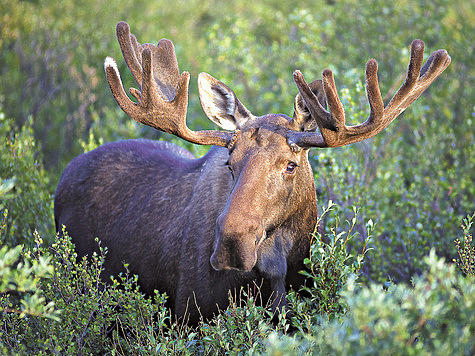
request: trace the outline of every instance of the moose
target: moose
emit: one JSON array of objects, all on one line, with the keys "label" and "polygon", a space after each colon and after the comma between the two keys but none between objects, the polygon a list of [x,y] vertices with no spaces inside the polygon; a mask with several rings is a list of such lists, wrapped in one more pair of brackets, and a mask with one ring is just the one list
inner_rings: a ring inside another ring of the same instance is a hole
[{"label": "moose", "polygon": [[80,256],[90,255],[98,249],[96,237],[108,248],[102,278],[120,273],[127,262],[131,273],[138,274],[141,291],[150,294],[157,290],[168,295],[168,305],[175,316],[194,323],[226,308],[229,302],[228,292],[257,284],[263,298],[275,312],[286,306],[286,290],[291,287],[297,289],[306,281],[299,272],[304,268],[303,259],[308,256],[312,237],[317,221],[317,200],[313,173],[308,157],[309,148],[339,147],[373,137],[384,129],[413,102],[450,64],[451,58],[445,50],[434,51],[423,66],[424,42],[413,40],[406,79],[389,103],[384,106],[378,83],[376,59],[367,61],[365,76],[370,113],[365,123],[347,127],[331,69],[324,69],[321,79],[308,84],[299,70],[294,71],[293,78],[298,90],[292,117],[281,114],[254,115],[245,107],[228,86],[204,72],[198,76],[199,96],[204,113],[211,121],[224,130],[192,131],[186,123],[190,74],[186,71],[180,74],[173,43],[165,38],[156,45],[139,43],[126,22],[119,22],[116,31],[123,56],[139,88],[130,88],[134,101],[125,93],[115,60],[107,56],[104,66],[110,89],[119,107],[136,121],[195,144],[212,146],[203,157],[197,158],[187,150],[169,142],[138,139],[107,143],[72,160],[63,173],[55,194],[54,209],[57,231],[65,226]]}]

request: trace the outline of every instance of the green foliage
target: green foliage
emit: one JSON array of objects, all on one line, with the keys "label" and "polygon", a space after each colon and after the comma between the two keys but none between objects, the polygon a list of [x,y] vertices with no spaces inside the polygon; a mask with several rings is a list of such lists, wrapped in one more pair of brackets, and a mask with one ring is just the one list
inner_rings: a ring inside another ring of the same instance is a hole
[{"label": "green foliage", "polygon": [[340,293],[347,283],[350,276],[359,276],[365,255],[368,251],[368,245],[373,227],[373,223],[370,219],[367,224],[367,234],[360,252],[356,255],[349,254],[347,248],[348,243],[360,234],[353,230],[357,222],[357,209],[353,208],[354,217],[348,222],[348,231],[340,231],[339,218],[342,214],[331,201],[320,216],[318,225],[327,214],[333,214],[332,228],[330,227],[331,233],[324,237],[319,233],[315,233],[309,257],[304,260],[307,269],[301,272],[307,279],[307,285],[302,287],[301,291],[305,297],[294,299],[295,295],[291,294],[292,309],[298,311],[293,317],[292,324],[302,332],[308,332],[312,326],[319,323],[321,319],[330,319],[338,318],[346,312],[347,308],[345,301],[340,298]]},{"label": "green foliage", "polygon": [[32,231],[49,232],[53,229],[52,197],[49,191],[49,178],[41,163],[33,136],[31,124],[24,125],[17,133],[13,131],[13,120],[7,119],[0,109],[0,135],[1,139],[0,154],[0,211],[4,212],[9,211],[4,221],[4,227],[0,235],[0,245],[6,244],[13,246],[21,243],[31,247],[35,242],[31,239]]},{"label": "green foliage", "polygon": [[351,278],[341,295],[350,310],[341,319],[324,322],[320,325],[314,325],[311,334],[304,335],[282,336],[274,334],[267,343],[267,353],[275,355],[284,354],[358,354],[391,355],[395,354],[414,355],[471,355],[475,350],[475,344],[473,337],[475,330],[475,287],[471,278],[466,278],[456,271],[454,265],[449,265],[437,257],[433,249],[424,260],[427,270],[422,276],[413,278],[413,288],[404,284],[394,285],[385,291],[377,284],[372,283],[365,287],[360,287]]},{"label": "green foliage", "polygon": [[[364,245],[359,256],[350,256],[342,246],[356,235],[351,230],[357,224],[352,219],[349,223],[349,231],[341,232],[336,228],[333,236],[336,242],[322,247],[316,238],[312,254],[307,262],[312,283],[304,290],[308,295],[289,294],[289,309],[275,317],[268,309],[255,305],[257,296],[246,298],[230,297],[230,306],[209,322],[201,322],[196,328],[176,323],[164,306],[166,296],[156,293],[154,298],[146,298],[137,287],[137,277],[124,273],[106,284],[99,278],[107,251],[99,245],[99,254],[92,255],[90,259],[78,259],[68,236],[58,238],[49,250],[41,245],[41,238],[36,234],[37,246],[23,253],[24,266],[18,266],[16,272],[3,272],[18,261],[21,248],[2,249],[0,253],[0,274],[9,276],[11,283],[2,284],[0,301],[2,320],[0,327],[0,350],[6,350],[10,353],[31,354],[51,353],[72,354],[193,354],[338,354],[472,354],[475,346],[471,336],[475,331],[474,287],[472,278],[463,276],[455,267],[436,257],[434,251],[424,259],[426,270],[422,276],[414,278],[412,287],[405,284],[391,285],[387,291],[375,282],[366,286],[356,283],[361,265],[366,256]],[[12,293],[12,286],[25,295],[41,295],[40,303],[24,299],[35,308],[18,313],[20,303]],[[335,289],[332,284],[339,281],[339,288]]]},{"label": "green foliage", "polygon": [[[0,348],[5,347],[13,353],[45,354],[101,354],[109,348],[113,348],[113,342],[123,342],[123,336],[133,331],[143,334],[143,317],[147,318],[148,328],[164,323],[166,312],[163,306],[166,297],[157,294],[154,301],[145,297],[138,289],[136,276],[120,275],[109,284],[100,279],[103,264],[107,250],[99,246],[100,254],[93,254],[89,261],[85,258],[79,260],[67,235],[56,240],[49,249],[41,245],[26,252],[24,266],[17,265],[21,271],[15,275],[10,273],[11,281],[20,288],[23,275],[33,274],[35,282],[41,293],[42,303],[45,299],[51,301],[45,306],[47,312],[33,313],[27,310],[20,315],[12,306],[15,302],[10,287],[2,297],[2,323],[0,327]],[[18,253],[19,247],[9,250],[5,249],[7,258]],[[24,299],[30,304],[35,299]],[[53,306],[61,313],[51,311]],[[29,314],[24,319],[22,314]],[[41,240],[37,235],[37,242]],[[109,333],[115,337],[108,337]]]},{"label": "green foliage", "polygon": [[475,212],[471,215],[467,215],[463,220],[461,225],[463,230],[463,242],[462,246],[459,238],[454,241],[456,246],[459,258],[458,260],[452,260],[457,264],[464,274],[471,277],[475,277],[475,246],[472,245],[472,236],[471,232],[473,221],[475,217]]},{"label": "green foliage", "polygon": [[[142,309],[133,313],[129,311],[123,315],[113,336],[113,342],[110,352],[122,355],[127,355],[139,352],[144,355],[171,354],[193,355],[198,354],[225,354],[230,353],[253,354],[263,351],[264,344],[263,340],[275,329],[285,331],[288,324],[282,316],[278,325],[273,326],[271,321],[272,313],[264,308],[256,306],[254,297],[242,299],[238,302],[230,295],[230,306],[224,311],[208,322],[202,322],[196,327],[191,327],[181,323],[174,322],[169,313],[162,309],[157,310],[157,304],[148,303],[148,309]],[[124,327],[124,321],[128,326]]]},{"label": "green foliage", "polygon": [[92,129],[89,132],[88,142],[82,140],[81,139],[80,144],[84,152],[88,152],[93,150],[104,143],[103,139],[102,137],[96,138]]},{"label": "green foliage", "polygon": [[[52,274],[53,268],[49,265],[50,259],[42,256],[32,262],[27,258],[23,258],[22,253],[23,246],[20,245],[10,249],[6,244],[0,250],[0,314],[14,313],[18,314],[20,319],[26,316],[36,316],[49,318],[55,320],[59,320],[58,315],[58,311],[54,309],[54,302],[47,303],[41,289],[37,288],[41,278],[47,278]],[[9,300],[8,295],[14,293],[20,297],[16,298],[15,305]],[[41,243],[41,239],[35,232],[35,238],[38,243]]]}]

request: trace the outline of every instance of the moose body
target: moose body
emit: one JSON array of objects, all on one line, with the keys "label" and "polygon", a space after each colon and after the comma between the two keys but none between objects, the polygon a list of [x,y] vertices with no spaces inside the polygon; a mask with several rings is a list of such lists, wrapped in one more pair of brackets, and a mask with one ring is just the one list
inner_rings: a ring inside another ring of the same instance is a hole
[{"label": "moose body", "polygon": [[[93,237],[100,237],[102,245],[109,247],[104,267],[104,278],[124,271],[123,262],[130,262],[130,272],[139,275],[140,286],[145,293],[152,294],[155,289],[168,294],[168,304],[177,315],[183,316],[188,309],[190,322],[196,322],[201,315],[210,317],[218,308],[225,309],[228,301],[228,292],[247,285],[261,292],[264,300],[269,300],[272,293],[282,292],[290,285],[297,287],[302,283],[302,278],[297,272],[303,268],[302,261],[308,251],[309,237],[316,222],[315,189],[309,191],[310,203],[303,215],[295,217],[295,224],[303,225],[305,213],[309,215],[306,234],[291,236],[280,227],[269,232],[259,252],[257,267],[247,272],[234,270],[217,271],[210,265],[210,259],[215,247],[215,227],[218,216],[225,208],[226,202],[234,187],[232,176],[226,164],[229,156],[228,149],[214,146],[203,158],[196,159],[185,149],[164,141],[136,140],[128,140],[106,144],[74,159],[65,170],[58,186],[55,199],[55,213],[57,227],[65,225],[75,244],[78,255],[87,255],[99,248]],[[289,230],[300,231],[297,227],[287,226]],[[237,217],[245,220],[245,213]],[[292,256],[288,265],[287,256]],[[274,245],[280,245],[276,252]]]},{"label": "moose body", "polygon": [[175,135],[193,143],[213,146],[205,156],[196,159],[189,151],[169,143],[144,140],[131,140],[107,144],[74,159],[63,173],[55,195],[55,218],[58,231],[64,225],[72,238],[79,255],[89,255],[98,248],[95,238],[99,238],[108,249],[103,276],[113,275],[123,271],[123,262],[127,263],[131,272],[137,274],[142,291],[151,294],[155,290],[167,293],[169,305],[175,315],[196,323],[200,317],[207,318],[227,306],[229,292],[248,286],[250,290],[258,289],[265,302],[271,301],[274,311],[286,306],[285,291],[292,285],[296,290],[305,282],[300,272],[308,252],[317,220],[317,202],[312,170],[308,160],[308,150],[313,147],[338,147],[372,137],[385,128],[430,85],[451,62],[445,49],[434,52],[423,67],[423,42],[416,39],[412,44],[411,57],[406,80],[388,105],[384,107],[377,79],[377,62],[371,59],[366,66],[366,86],[371,111],[369,118],[360,125],[346,126],[343,108],[337,94],[331,70],[324,70],[321,80],[307,84],[299,70],[293,73],[298,90],[293,118],[279,113],[256,117],[247,110],[229,87],[204,72],[200,74],[198,81],[201,104],[208,118],[227,131],[191,131],[186,125],[189,74],[185,72],[180,75],[172,42],[162,39],[157,46],[138,43],[125,22],[117,24],[117,34],[124,58],[141,90],[130,89],[137,102],[131,101],[125,93],[117,67],[111,58],[106,59],[105,68],[110,88],[118,104],[126,113],[137,121]]}]

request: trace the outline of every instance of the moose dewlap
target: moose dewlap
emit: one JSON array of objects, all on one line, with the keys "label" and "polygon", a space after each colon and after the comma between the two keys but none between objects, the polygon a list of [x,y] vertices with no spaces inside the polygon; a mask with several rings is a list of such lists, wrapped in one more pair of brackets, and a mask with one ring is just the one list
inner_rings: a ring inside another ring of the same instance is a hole
[{"label": "moose dewlap", "polygon": [[366,85],[370,111],[368,119],[360,125],[346,127],[344,110],[337,94],[332,72],[326,68],[321,79],[307,84],[301,72],[296,70],[293,75],[298,89],[293,117],[277,113],[256,117],[241,103],[230,88],[208,74],[202,72],[198,78],[200,101],[208,118],[226,131],[192,131],[186,125],[189,73],[180,74],[172,41],[163,38],[157,45],[139,43],[125,22],[117,24],[117,35],[124,58],[140,89],[129,89],[136,101],[131,101],[124,90],[115,61],[109,57],[105,60],[105,69],[112,94],[123,111],[139,122],[196,144],[213,146],[205,156],[196,159],[189,151],[169,143],[146,140],[129,140],[106,144],[71,161],[61,177],[55,196],[55,218],[58,231],[65,225],[81,257],[97,250],[96,236],[108,250],[103,275],[103,279],[123,271],[123,262],[128,263],[130,271],[139,276],[139,283],[143,291],[150,294],[156,289],[167,293],[169,306],[177,317],[196,322],[202,316],[206,318],[228,305],[228,292],[247,286],[258,286],[265,302],[271,303],[274,311],[286,305],[285,292],[291,286],[298,289],[305,281],[298,272],[304,268],[303,261],[309,252],[311,238],[317,219],[317,203],[313,175],[308,159],[308,150],[313,147],[337,147],[367,139],[382,131],[436,79],[450,63],[450,57],[445,50],[434,51],[423,66],[424,43],[418,39],[413,42],[406,80],[385,108],[378,85],[376,60],[369,60],[366,66]]}]

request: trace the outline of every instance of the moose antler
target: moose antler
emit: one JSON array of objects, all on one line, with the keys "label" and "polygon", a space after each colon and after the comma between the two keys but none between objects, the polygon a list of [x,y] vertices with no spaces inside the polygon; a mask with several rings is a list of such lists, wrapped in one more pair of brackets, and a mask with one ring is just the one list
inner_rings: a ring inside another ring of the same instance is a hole
[{"label": "moose antler", "polygon": [[364,123],[353,126],[346,126],[344,109],[339,99],[331,69],[325,69],[322,74],[323,89],[325,94],[329,110],[324,108],[307,84],[301,72],[297,70],[294,73],[294,80],[307,107],[316,121],[321,133],[311,132],[296,132],[289,136],[289,143],[302,147],[338,147],[361,141],[374,136],[384,129],[413,102],[417,99],[428,86],[445,70],[452,60],[444,49],[433,52],[423,67],[424,42],[420,40],[413,40],[411,47],[411,57],[405,81],[385,108],[378,84],[377,71],[378,66],[376,60],[372,59],[367,62],[365,75],[367,95],[370,107],[370,115]]},{"label": "moose antler", "polygon": [[118,22],[116,29],[118,40],[125,60],[140,89],[131,88],[130,93],[137,99],[137,103],[130,100],[124,90],[116,63],[111,57],[107,57],[104,64],[108,82],[113,95],[121,109],[136,121],[165,132],[170,133],[190,142],[203,145],[214,145],[226,147],[233,137],[232,133],[224,131],[191,131],[186,124],[186,119],[188,100],[189,73],[185,71],[180,76],[173,43],[166,39],[160,40],[156,46],[149,44],[141,45],[130,31],[129,25],[124,22]]}]

